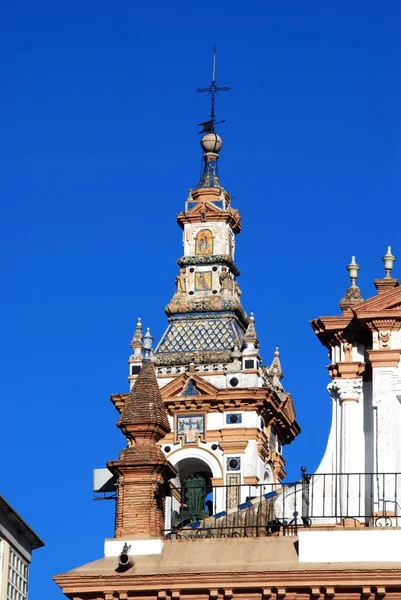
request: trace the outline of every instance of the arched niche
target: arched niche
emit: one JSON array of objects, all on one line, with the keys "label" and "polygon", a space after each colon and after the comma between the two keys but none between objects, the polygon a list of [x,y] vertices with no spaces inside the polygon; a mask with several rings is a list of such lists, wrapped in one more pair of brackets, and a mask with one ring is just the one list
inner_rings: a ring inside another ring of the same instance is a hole
[{"label": "arched niche", "polygon": [[206,228],[201,230],[197,233],[195,239],[195,255],[203,255],[205,256],[213,254],[214,246],[214,238],[213,234],[211,230]]}]

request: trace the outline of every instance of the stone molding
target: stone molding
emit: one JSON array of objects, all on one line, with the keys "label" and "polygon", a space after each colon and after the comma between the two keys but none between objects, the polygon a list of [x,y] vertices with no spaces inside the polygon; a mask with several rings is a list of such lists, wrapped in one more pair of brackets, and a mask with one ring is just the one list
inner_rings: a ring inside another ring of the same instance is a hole
[{"label": "stone molding", "polygon": [[243,479],[243,483],[246,485],[256,486],[259,485],[259,477],[257,476],[244,476]]},{"label": "stone molding", "polygon": [[401,349],[381,349],[377,350],[369,350],[368,353],[370,362],[373,369],[381,367],[397,367],[400,361],[401,355]]},{"label": "stone molding", "polygon": [[339,362],[328,366],[329,374],[332,379],[338,378],[347,379],[355,379],[363,376],[365,372],[366,367],[366,363],[353,361],[351,362]]},{"label": "stone molding", "polygon": [[[384,567],[374,568],[370,565],[364,568],[348,567],[342,564],[341,569],[296,569],[252,571],[241,572],[227,570],[223,573],[219,571],[204,573],[178,573],[141,575],[141,600],[172,598],[174,593],[183,595],[187,592],[190,598],[198,600],[224,599],[226,590],[235,592],[229,599],[238,600],[249,597],[253,600],[293,600],[299,596],[305,600],[332,598],[336,600],[376,600],[380,599],[393,600],[401,600],[401,592],[400,569],[393,566],[389,568]],[[99,578],[99,575],[78,575],[68,574],[56,576],[55,581],[70,598],[81,599],[81,592],[87,600],[123,600],[126,594],[137,589],[138,583],[136,573],[117,574]],[[102,587],[99,593],[99,583]]]}]

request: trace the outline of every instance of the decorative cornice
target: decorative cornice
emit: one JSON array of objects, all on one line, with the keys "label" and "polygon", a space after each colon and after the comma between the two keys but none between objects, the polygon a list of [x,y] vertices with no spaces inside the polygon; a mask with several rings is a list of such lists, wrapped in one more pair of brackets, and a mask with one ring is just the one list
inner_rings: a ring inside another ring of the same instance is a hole
[{"label": "decorative cornice", "polygon": [[[113,599],[118,600],[119,594],[115,596],[115,590],[119,590],[120,594],[140,588],[142,599],[154,599],[161,588],[172,591],[178,591],[182,594],[188,590],[191,594],[203,599],[212,596],[212,592],[216,591],[215,598],[220,597],[216,590],[235,589],[238,597],[244,597],[251,592],[254,600],[275,599],[280,589],[282,599],[288,599],[299,593],[308,600],[314,598],[312,590],[322,589],[322,597],[329,597],[324,595],[327,589],[330,598],[339,598],[343,600],[351,596],[360,599],[370,591],[372,598],[386,598],[386,600],[401,600],[400,570],[397,565],[393,567],[365,565],[349,567],[342,562],[337,568],[298,568],[275,569],[271,563],[268,569],[252,569],[244,571],[232,570],[225,568],[224,572],[216,569],[206,572],[179,572],[175,569],[168,573],[139,574],[126,572],[122,578],[121,573],[106,574],[94,572],[80,573],[71,572],[54,577],[55,582],[60,586],[65,594],[74,595],[85,594],[86,600],[99,600],[99,586],[104,594],[112,594]],[[164,542],[182,544],[182,540]],[[193,542],[200,545],[206,540],[197,540]]]},{"label": "decorative cornice", "polygon": [[212,296],[206,296],[197,298],[196,296],[184,296],[176,294],[165,308],[165,312],[168,317],[184,314],[218,312],[232,312],[237,316],[245,328],[247,325],[248,319],[244,310],[238,297],[234,295],[229,297],[219,293]]},{"label": "decorative cornice", "polygon": [[203,352],[187,352],[175,353],[155,354],[155,362],[157,366],[171,366],[196,364],[218,364],[231,362],[231,352],[227,351],[207,351]]},{"label": "decorative cornice", "polygon": [[[185,224],[207,222],[225,222],[229,224],[235,234],[241,232],[241,219],[238,210],[230,208],[228,209],[221,209],[212,203],[218,201],[221,192],[217,189],[197,190],[196,194],[200,201],[195,206],[188,211],[179,213],[177,217],[178,224],[183,228]],[[195,199],[195,190],[192,197]]]},{"label": "decorative cornice", "polygon": [[401,329],[401,321],[396,318],[389,318],[387,315],[386,317],[373,319],[366,323],[367,327],[372,331],[378,331],[376,332],[385,331],[393,331],[391,330],[397,331]]},{"label": "decorative cornice", "polygon": [[[186,411],[223,412],[231,410],[258,411],[265,419],[268,424],[274,418],[276,427],[283,444],[291,442],[301,431],[296,419],[291,398],[288,394],[287,401],[282,402],[275,391],[265,388],[219,389],[204,380],[200,383],[201,376],[196,378],[195,384],[198,388],[202,387],[202,393],[197,396],[182,396],[178,395],[189,377],[189,374],[181,374],[161,389],[162,398],[170,414],[179,413]],[[122,410],[128,394],[115,394],[110,397],[118,411]],[[209,392],[205,391],[208,386]]]}]

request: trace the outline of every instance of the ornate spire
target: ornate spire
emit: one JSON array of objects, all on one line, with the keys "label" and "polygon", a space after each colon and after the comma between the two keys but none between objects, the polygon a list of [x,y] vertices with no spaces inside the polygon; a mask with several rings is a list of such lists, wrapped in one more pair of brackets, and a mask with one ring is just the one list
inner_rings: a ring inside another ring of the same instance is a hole
[{"label": "ornate spire", "polygon": [[141,354],[142,346],[142,322],[140,317],[138,317],[135,332],[132,338],[130,345],[131,347],[134,351],[134,355],[138,354],[136,353],[139,348]]},{"label": "ornate spire", "polygon": [[344,296],[341,300],[339,304],[343,311],[344,312],[351,309],[353,305],[363,301],[363,297],[359,288],[356,284],[356,282],[360,268],[356,261],[355,256],[352,256],[351,261],[347,268],[351,282],[351,284],[348,288]]},{"label": "ornate spire", "polygon": [[244,338],[245,344],[246,342],[247,348],[251,343],[256,348],[258,347],[259,343],[255,328],[255,320],[254,313],[250,311],[250,315],[247,329]]},{"label": "ornate spire", "polygon": [[281,364],[280,357],[279,347],[276,345],[273,360],[270,367],[270,373],[272,377],[272,383],[274,388],[283,389],[280,381],[284,376]]},{"label": "ornate spire", "polygon": [[138,317],[135,332],[133,336],[130,344],[133,349],[138,347],[142,347],[142,321],[140,317]]}]

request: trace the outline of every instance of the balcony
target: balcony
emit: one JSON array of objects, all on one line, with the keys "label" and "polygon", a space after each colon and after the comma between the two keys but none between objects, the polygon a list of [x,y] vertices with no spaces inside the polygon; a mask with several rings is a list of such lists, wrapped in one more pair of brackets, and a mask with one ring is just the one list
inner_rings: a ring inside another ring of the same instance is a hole
[{"label": "balcony", "polygon": [[166,529],[165,534],[168,539],[248,537],[297,535],[299,528],[365,527],[401,527],[401,473],[387,473],[307,474],[303,468],[300,480],[293,483],[249,485],[207,486],[202,478],[194,476],[187,479],[185,487],[172,489],[171,497],[166,498]]}]

